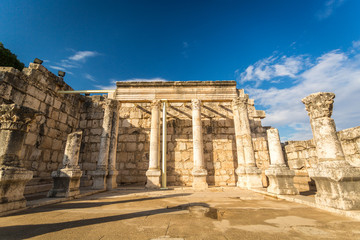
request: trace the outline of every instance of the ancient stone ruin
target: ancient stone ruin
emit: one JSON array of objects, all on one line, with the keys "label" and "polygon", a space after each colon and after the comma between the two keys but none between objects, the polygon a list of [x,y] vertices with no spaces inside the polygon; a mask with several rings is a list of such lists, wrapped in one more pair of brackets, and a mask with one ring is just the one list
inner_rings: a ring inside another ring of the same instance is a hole
[{"label": "ancient stone ruin", "polygon": [[10,67],[0,67],[0,158],[1,162],[0,179],[0,211],[4,212],[25,207],[24,196],[45,193],[52,197],[72,197],[78,195],[81,189],[90,188],[102,190],[112,189],[125,184],[138,184],[151,190],[171,186],[184,186],[200,189],[216,186],[234,186],[250,189],[268,188],[268,192],[275,194],[297,194],[304,191],[317,191],[316,200],[319,205],[347,210],[360,208],[360,143],[360,127],[337,132],[331,115],[334,93],[317,93],[302,99],[309,113],[314,139],[307,141],[292,141],[281,145],[277,129],[261,126],[261,119],[265,118],[265,112],[255,109],[253,100],[241,89],[236,89],[236,81],[143,82],[116,82],[116,90],[110,90],[104,95],[85,96],[76,92],[59,77],[55,76],[40,64],[32,63],[21,72]]}]

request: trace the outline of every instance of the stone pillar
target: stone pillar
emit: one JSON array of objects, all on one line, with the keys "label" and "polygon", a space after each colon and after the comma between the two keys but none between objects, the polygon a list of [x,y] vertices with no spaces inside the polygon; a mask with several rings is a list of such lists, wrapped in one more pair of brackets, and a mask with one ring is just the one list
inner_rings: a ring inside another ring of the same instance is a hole
[{"label": "stone pillar", "polygon": [[293,179],[295,175],[295,172],[291,170],[286,166],[282,149],[278,129],[272,128],[267,130],[267,136],[269,149],[270,159],[270,163],[269,169],[265,170],[265,173],[268,178],[270,183],[267,189],[268,192],[278,194],[284,194],[291,195],[298,194],[298,190],[294,187]]},{"label": "stone pillar", "polygon": [[28,181],[32,179],[34,172],[26,170],[23,166],[22,160],[20,157],[23,146],[25,134],[28,130],[29,123],[34,120],[37,113],[32,109],[14,104],[2,104],[0,107],[0,212],[4,212],[26,207],[26,201],[23,195],[25,186]]},{"label": "stone pillar", "polygon": [[238,178],[237,182],[237,186],[245,188],[247,179],[246,178],[245,164],[244,153],[244,149],[242,140],[241,129],[240,115],[239,110],[239,106],[238,99],[233,99],[232,104],[233,111],[234,123],[236,142],[237,158],[238,166],[235,172],[237,174]]},{"label": "stone pillar", "polygon": [[106,181],[108,173],[108,165],[109,151],[111,131],[112,127],[113,109],[117,101],[113,100],[107,99],[104,105],[104,116],[103,120],[99,154],[97,164],[97,169],[93,173],[93,189],[106,189]]},{"label": "stone pillar", "polygon": [[147,179],[146,188],[160,188],[160,180],[161,172],[159,168],[160,146],[160,110],[161,104],[160,100],[154,100],[151,104],[151,121],[150,144],[149,168],[146,173]]},{"label": "stone pillar", "polygon": [[117,177],[119,172],[117,171],[116,166],[117,143],[118,136],[119,122],[119,114],[120,102],[116,101],[114,104],[113,112],[111,133],[110,144],[109,149],[110,147],[109,154],[108,170],[107,183],[107,189],[112,189],[117,188]]},{"label": "stone pillar", "polygon": [[200,189],[204,189],[208,187],[208,185],[206,181],[207,171],[205,168],[203,140],[202,130],[201,115],[201,101],[197,99],[192,99],[192,113],[193,135],[193,151],[194,167],[192,171],[193,179],[193,188]]},{"label": "stone pillar", "polygon": [[234,100],[234,104],[237,105],[238,110],[239,114],[240,126],[239,132],[240,130],[239,136],[242,140],[243,147],[243,151],[245,163],[246,185],[247,188],[262,188],[262,183],[261,170],[257,168],[256,163],[252,140],[248,112],[248,94],[243,97],[238,97]]},{"label": "stone pillar", "polygon": [[301,100],[304,103],[309,116],[311,125],[319,163],[315,168],[308,169],[309,177],[315,181],[317,192],[315,199],[317,204],[329,207],[347,210],[356,209],[360,209],[360,169],[352,166],[345,160],[344,153],[337,135],[335,123],[331,117],[335,95],[334,93],[319,92],[310,95]]},{"label": "stone pillar", "polygon": [[53,185],[52,189],[48,192],[48,197],[70,197],[75,196],[80,194],[80,180],[82,173],[78,164],[81,143],[82,135],[82,131],[78,131],[80,132],[75,132],[68,135],[65,149],[62,168],[56,171],[53,171],[51,175],[53,179]]}]

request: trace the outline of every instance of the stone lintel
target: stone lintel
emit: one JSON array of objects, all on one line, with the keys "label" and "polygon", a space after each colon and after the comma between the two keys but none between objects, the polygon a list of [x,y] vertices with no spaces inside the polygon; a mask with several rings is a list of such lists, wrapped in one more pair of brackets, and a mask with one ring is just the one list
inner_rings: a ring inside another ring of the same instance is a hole
[{"label": "stone lintel", "polygon": [[189,102],[193,99],[198,99],[204,101],[232,101],[232,99],[238,96],[241,91],[237,90],[235,81],[185,81],[187,82],[179,81],[174,81],[170,82],[116,82],[117,87],[115,95],[115,100],[116,99],[122,102],[150,102],[155,99],[160,99],[158,100],[166,99],[170,102]]}]

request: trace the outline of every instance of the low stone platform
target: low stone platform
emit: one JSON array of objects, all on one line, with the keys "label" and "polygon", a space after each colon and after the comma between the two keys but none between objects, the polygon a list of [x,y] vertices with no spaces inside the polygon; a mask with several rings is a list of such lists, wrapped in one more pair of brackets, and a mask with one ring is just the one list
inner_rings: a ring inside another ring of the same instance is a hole
[{"label": "low stone platform", "polygon": [[[274,197],[248,190],[243,190],[236,188],[211,188],[197,192],[190,188],[180,188],[151,191],[136,187],[129,187],[117,189],[59,203],[30,209],[0,218],[0,239],[330,239],[360,239],[359,221],[305,205],[286,201]],[[313,199],[313,196],[300,196],[300,198]]]}]

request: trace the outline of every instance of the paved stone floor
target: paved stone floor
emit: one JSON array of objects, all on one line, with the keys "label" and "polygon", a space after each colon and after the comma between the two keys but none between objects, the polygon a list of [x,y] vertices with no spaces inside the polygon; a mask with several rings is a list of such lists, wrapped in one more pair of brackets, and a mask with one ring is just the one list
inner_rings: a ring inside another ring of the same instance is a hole
[{"label": "paved stone floor", "polygon": [[273,198],[251,191],[232,188],[215,188],[200,192],[195,192],[190,189],[181,189],[158,191],[145,191],[141,189],[129,188],[100,193],[80,199],[30,209],[8,216],[0,217],[0,239],[123,239],[256,239],[360,239],[360,222],[303,205]]}]

